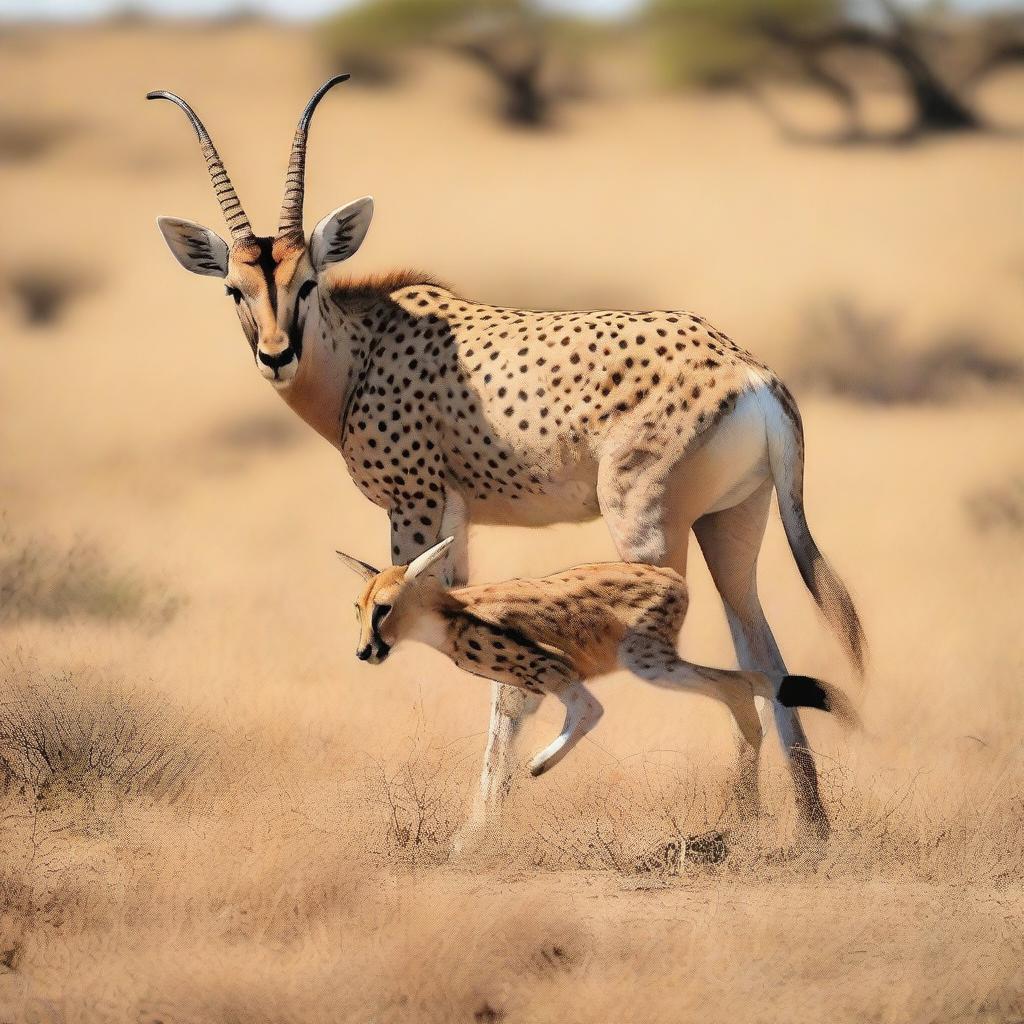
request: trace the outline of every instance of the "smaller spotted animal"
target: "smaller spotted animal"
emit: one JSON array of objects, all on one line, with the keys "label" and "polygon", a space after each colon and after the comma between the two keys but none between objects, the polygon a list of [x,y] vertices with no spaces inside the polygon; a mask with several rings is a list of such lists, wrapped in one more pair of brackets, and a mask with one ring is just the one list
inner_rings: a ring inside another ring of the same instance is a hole
[{"label": "smaller spotted animal", "polygon": [[360,626],[357,658],[380,665],[400,640],[413,639],[429,644],[470,673],[523,689],[535,695],[555,694],[567,711],[560,735],[533,758],[528,768],[534,777],[552,768],[596,725],[604,710],[583,682],[621,668],[656,686],[703,693],[728,707],[747,742],[758,750],[763,734],[754,696],[792,707],[819,708],[852,723],[854,715],[844,696],[830,685],[805,676],[785,675],[774,678],[762,672],[721,670],[690,663],[679,658],[675,647],[689,603],[686,581],[671,568],[624,562],[584,565],[540,579],[516,579],[500,583],[449,588],[431,570],[454,541],[449,536],[408,563],[380,571],[340,551],[341,559],[367,582],[356,607]]}]

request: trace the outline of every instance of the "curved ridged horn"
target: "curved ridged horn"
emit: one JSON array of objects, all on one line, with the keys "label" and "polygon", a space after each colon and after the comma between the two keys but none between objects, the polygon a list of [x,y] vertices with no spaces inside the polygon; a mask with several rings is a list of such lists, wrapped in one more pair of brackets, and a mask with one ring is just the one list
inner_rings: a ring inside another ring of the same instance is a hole
[{"label": "curved ridged horn", "polygon": [[343,74],[330,78],[315,92],[307,104],[300,119],[294,136],[286,178],[285,191],[279,219],[278,237],[297,234],[302,236],[302,220],[307,136],[312,115],[323,96],[336,85],[349,79],[351,75]]},{"label": "curved ridged horn", "polygon": [[221,159],[205,127],[188,103],[175,94],[165,91],[152,91],[147,94],[147,99],[165,99],[179,106],[189,119],[198,137],[216,195],[234,241],[238,242],[253,237],[253,231],[232,183]]}]

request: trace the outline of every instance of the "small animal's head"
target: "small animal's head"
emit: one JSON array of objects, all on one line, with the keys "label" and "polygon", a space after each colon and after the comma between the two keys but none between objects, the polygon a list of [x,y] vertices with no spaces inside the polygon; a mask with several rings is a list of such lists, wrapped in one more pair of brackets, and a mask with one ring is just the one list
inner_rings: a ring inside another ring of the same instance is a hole
[{"label": "small animal's head", "polygon": [[356,253],[367,232],[373,212],[373,200],[367,196],[337,209],[318,223],[307,241],[302,224],[307,134],[313,112],[326,91],[350,76],[342,75],[330,79],[313,95],[302,114],[294,137],[277,233],[272,237],[256,236],[207,130],[189,105],[174,93],[153,91],[146,98],[171,100],[185,112],[197,134],[215,192],[230,231],[230,244],[210,229],[190,221],[166,217],[158,218],[158,224],[174,257],[189,272],[223,279],[261,374],[278,389],[286,389],[297,374],[302,358],[302,339],[306,318],[323,273]]},{"label": "small animal's head", "polygon": [[394,645],[406,635],[409,625],[428,609],[430,595],[439,585],[437,579],[428,571],[442,559],[455,538],[449,537],[425,551],[407,565],[393,566],[380,572],[370,565],[342,552],[337,552],[342,561],[367,583],[355,606],[359,624],[359,636],[356,653],[359,660],[379,665],[386,659]]}]

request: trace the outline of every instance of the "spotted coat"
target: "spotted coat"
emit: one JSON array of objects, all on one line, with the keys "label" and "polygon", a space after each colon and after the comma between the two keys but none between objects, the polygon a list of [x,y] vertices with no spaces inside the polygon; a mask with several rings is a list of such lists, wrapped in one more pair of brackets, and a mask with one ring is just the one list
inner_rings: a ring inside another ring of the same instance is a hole
[{"label": "spotted coat", "polygon": [[535,525],[592,518],[603,512],[624,518],[656,497],[674,463],[735,406],[738,396],[753,385],[752,368],[794,409],[786,391],[773,374],[699,316],[678,312],[536,312],[472,303],[437,285],[417,282],[374,297],[358,289],[337,288],[322,305],[324,338],[349,348],[352,362],[349,391],[339,410],[338,443],[356,484],[371,501],[391,512],[393,557],[397,561],[411,557],[439,538],[448,490],[455,489],[468,506],[471,521]]},{"label": "spotted coat", "polygon": [[537,696],[554,695],[566,706],[566,723],[557,740],[534,758],[530,768],[534,775],[550,768],[597,723],[603,709],[582,683],[621,668],[652,684],[666,688],[699,692],[729,708],[746,740],[756,751],[763,735],[754,696],[789,706],[813,706],[828,710],[846,710],[840,694],[830,686],[804,677],[771,677],[760,672],[717,670],[680,659],[675,648],[689,602],[684,579],[672,569],[632,563],[587,564],[546,577],[448,589],[424,572],[443,556],[448,538],[406,565],[378,571],[344,554],[342,558],[368,581],[357,604],[360,622],[359,658],[376,664],[386,659],[395,645],[406,639],[424,640],[469,673],[517,687]]}]

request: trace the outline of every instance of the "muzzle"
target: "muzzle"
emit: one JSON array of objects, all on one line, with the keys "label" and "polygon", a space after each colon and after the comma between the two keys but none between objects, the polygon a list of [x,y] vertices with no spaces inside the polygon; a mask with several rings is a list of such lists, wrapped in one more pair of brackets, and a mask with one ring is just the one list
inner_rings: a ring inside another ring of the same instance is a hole
[{"label": "muzzle", "polygon": [[362,661],[375,665],[381,664],[387,658],[391,651],[391,646],[378,638],[374,638],[372,641],[357,651],[357,658]]},{"label": "muzzle", "polygon": [[297,371],[298,366],[297,353],[290,344],[277,355],[269,355],[260,349],[256,352],[262,375],[273,384],[282,384],[292,381]]}]

